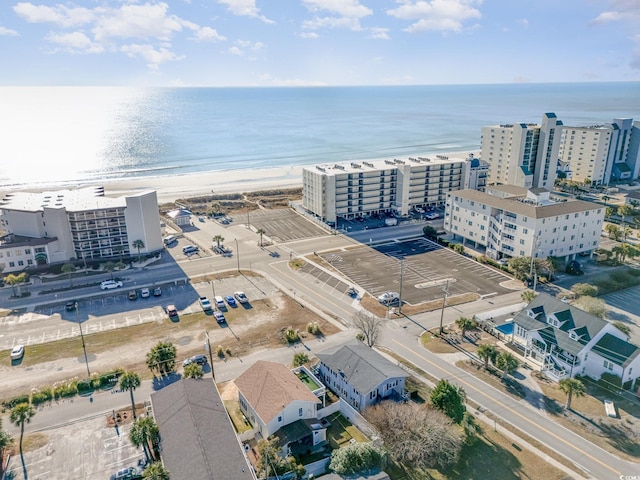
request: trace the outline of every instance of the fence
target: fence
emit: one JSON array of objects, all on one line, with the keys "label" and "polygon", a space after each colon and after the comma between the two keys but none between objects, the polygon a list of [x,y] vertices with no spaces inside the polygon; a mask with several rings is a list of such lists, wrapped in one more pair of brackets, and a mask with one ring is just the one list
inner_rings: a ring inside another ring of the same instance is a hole
[{"label": "fence", "polygon": [[379,438],[378,433],[361,414],[345,401],[341,397],[338,403],[340,404],[339,409],[343,416],[372,440]]}]

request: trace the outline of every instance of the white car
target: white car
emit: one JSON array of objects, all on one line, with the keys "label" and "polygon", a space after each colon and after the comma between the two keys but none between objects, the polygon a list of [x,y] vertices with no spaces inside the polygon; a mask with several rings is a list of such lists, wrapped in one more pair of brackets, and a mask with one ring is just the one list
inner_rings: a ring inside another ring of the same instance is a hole
[{"label": "white car", "polygon": [[124,286],[122,285],[124,284],[120,281],[111,280],[108,280],[101,282],[100,287],[102,290],[113,289]]},{"label": "white car", "polygon": [[378,300],[381,304],[388,305],[392,304],[399,301],[400,300],[399,293],[393,292],[385,292],[378,297]]},{"label": "white car", "polygon": [[441,216],[437,213],[430,213],[426,215],[425,214],[425,218],[428,220],[432,220],[437,219]]},{"label": "white car", "polygon": [[203,296],[199,298],[199,300],[201,307],[204,311],[208,311],[212,309],[212,306],[210,300],[205,296]]},{"label": "white car", "polygon": [[234,296],[238,302],[243,304],[248,302],[248,299],[246,295],[243,291],[236,291],[235,293],[234,291]]},{"label": "white car", "polygon": [[13,347],[13,348],[10,355],[12,360],[16,360],[21,359],[24,355],[24,345],[17,345]]},{"label": "white car", "polygon": [[147,298],[150,296],[150,292],[149,288],[142,288],[140,292],[140,296],[143,298]]}]

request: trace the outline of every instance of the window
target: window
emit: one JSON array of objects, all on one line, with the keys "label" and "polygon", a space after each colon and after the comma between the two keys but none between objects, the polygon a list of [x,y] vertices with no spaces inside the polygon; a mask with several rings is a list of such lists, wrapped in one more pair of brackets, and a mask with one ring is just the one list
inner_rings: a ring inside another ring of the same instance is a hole
[{"label": "window", "polygon": [[10,263],[9,261],[9,266],[11,267],[15,267],[15,262],[11,261]]},{"label": "window", "polygon": [[278,416],[278,422],[282,422],[282,416]]},{"label": "window", "polygon": [[613,363],[608,361],[609,360],[604,360],[604,367],[609,370],[613,370]]},{"label": "window", "polygon": [[299,416],[301,417],[303,414],[303,408],[299,408]]},{"label": "window", "polygon": [[25,250],[25,254],[29,255],[30,253],[31,255],[31,250],[30,248],[26,248]]}]

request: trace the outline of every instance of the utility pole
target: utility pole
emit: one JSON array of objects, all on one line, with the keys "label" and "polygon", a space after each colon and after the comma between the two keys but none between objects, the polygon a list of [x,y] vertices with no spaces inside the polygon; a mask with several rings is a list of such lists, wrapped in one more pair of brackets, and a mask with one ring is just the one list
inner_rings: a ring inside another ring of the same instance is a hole
[{"label": "utility pole", "polygon": [[447,278],[445,287],[443,289],[444,295],[440,319],[440,325],[439,332],[441,336],[443,333],[443,320],[444,310],[446,305],[447,297],[449,293],[448,288],[449,281]]},{"label": "utility pole", "polygon": [[537,235],[533,234],[533,240],[531,254],[530,272],[529,277],[531,279],[533,288],[532,289],[535,293],[536,289],[537,277],[537,271],[535,271],[535,257],[537,242]]},{"label": "utility pole", "polygon": [[90,370],[89,368],[87,355],[85,343],[82,328],[81,323],[79,320],[78,303],[76,300],[75,304],[76,320],[77,321],[79,326],[82,343],[82,344],[84,355],[87,371],[87,378],[90,378]]},{"label": "utility pole", "polygon": [[401,314],[402,312],[402,307],[403,301],[402,296],[403,280],[404,262],[405,258],[401,258],[403,259],[400,259],[400,265],[399,284],[400,282],[399,289],[399,306],[398,313]]},{"label": "utility pole", "polygon": [[212,377],[215,383],[214,365],[213,360],[212,352],[211,348],[209,335],[207,330],[205,330],[206,340],[205,345],[205,349],[209,354],[209,355]]},{"label": "utility pole", "polygon": [[240,266],[239,251],[239,247],[237,238],[235,239],[234,239],[236,244],[236,248],[237,266],[237,271],[240,272]]}]

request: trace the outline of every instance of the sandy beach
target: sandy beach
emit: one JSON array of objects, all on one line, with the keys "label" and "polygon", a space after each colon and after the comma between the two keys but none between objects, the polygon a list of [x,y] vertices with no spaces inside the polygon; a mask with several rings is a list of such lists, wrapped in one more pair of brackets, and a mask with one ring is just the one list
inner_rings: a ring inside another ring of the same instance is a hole
[{"label": "sandy beach", "polygon": [[283,188],[300,188],[302,184],[302,172],[303,166],[291,166],[249,170],[214,171],[167,177],[145,177],[99,183],[105,187],[106,196],[120,196],[148,190],[157,190],[158,203],[167,203],[177,199],[212,194],[235,193]]},{"label": "sandy beach", "polygon": [[[203,195],[237,193],[279,189],[302,188],[302,171],[305,166],[297,165],[293,166],[243,170],[211,171],[173,176],[139,177],[99,182],[89,182],[76,185],[77,187],[94,186],[104,186],[106,196],[115,197],[133,194],[149,190],[156,190],[159,203],[169,203],[181,198],[187,198]],[[471,152],[478,158],[479,151],[467,151],[442,154],[440,151],[437,155],[444,155],[450,158],[467,158]],[[384,160],[384,157],[365,160],[354,160],[358,162]],[[435,153],[417,154],[411,156],[432,156],[437,153]],[[38,191],[59,189],[52,187],[38,190]],[[15,189],[25,191],[33,191],[37,189]]]}]

